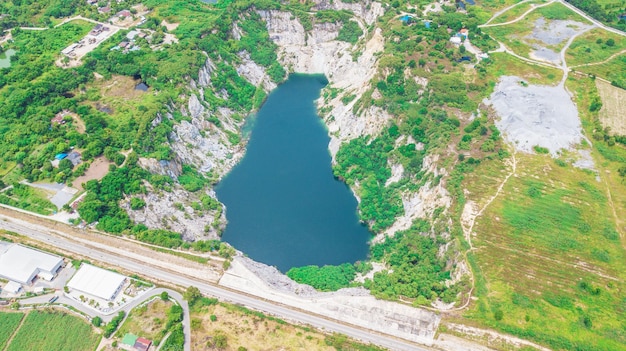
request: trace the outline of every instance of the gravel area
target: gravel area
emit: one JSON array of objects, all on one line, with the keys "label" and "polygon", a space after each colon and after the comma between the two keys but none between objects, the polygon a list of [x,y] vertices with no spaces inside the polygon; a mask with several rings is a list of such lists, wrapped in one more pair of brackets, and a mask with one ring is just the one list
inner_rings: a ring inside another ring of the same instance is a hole
[{"label": "gravel area", "polygon": [[581,31],[591,27],[592,26],[580,22],[569,20],[554,20],[548,21],[542,17],[535,21],[533,32],[526,37],[529,39],[534,39],[542,42],[547,45],[558,45]]},{"label": "gravel area", "polygon": [[569,149],[574,145],[580,143],[582,138],[581,129],[581,124],[576,107],[568,94],[561,85],[556,87],[531,85],[516,76],[502,76],[494,92],[486,102],[494,107],[500,119],[496,121],[496,125],[503,133],[507,141],[511,143],[519,150],[527,152],[533,152],[533,146],[539,146],[547,148],[554,157],[561,148]]}]

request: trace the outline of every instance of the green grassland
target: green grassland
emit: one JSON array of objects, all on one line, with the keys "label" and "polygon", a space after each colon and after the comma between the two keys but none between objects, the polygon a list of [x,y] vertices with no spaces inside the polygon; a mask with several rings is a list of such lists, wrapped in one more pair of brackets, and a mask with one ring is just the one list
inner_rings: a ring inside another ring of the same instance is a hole
[{"label": "green grassland", "polygon": [[[483,160],[463,181],[467,199],[474,201],[479,209],[485,206],[512,169],[511,164],[516,161],[516,172],[507,181],[499,194],[476,221],[472,241],[473,248],[467,256],[475,277],[474,295],[479,298],[464,315],[463,321],[489,327],[544,344],[554,349],[574,350],[626,350],[626,301],[623,292],[626,287],[626,254],[624,237],[625,223],[620,214],[626,212],[626,184],[617,169],[626,165],[626,148],[618,143],[610,143],[611,137],[599,132],[597,112],[589,111],[597,93],[593,79],[571,74],[566,84],[578,107],[585,133],[593,140],[593,155],[596,171],[581,170],[570,165],[576,154],[568,152],[556,159],[543,155],[516,154],[503,162],[499,159]],[[520,63],[498,64],[498,56],[486,71],[493,75],[521,72],[528,76],[545,77],[546,72],[539,72],[540,67]],[[603,67],[589,66],[589,73],[601,74]]]},{"label": "green grassland", "polygon": [[47,193],[43,190],[32,187],[22,184],[16,184],[11,188],[6,190],[0,194],[0,203],[38,213],[38,214],[49,215],[56,211],[57,207],[48,200]]},{"label": "green grassland", "polygon": [[487,67],[487,72],[490,77],[498,77],[504,75],[514,75],[527,80],[530,84],[549,85],[557,85],[560,81],[563,75],[562,70],[538,65],[532,65],[522,61],[506,53],[493,53],[490,57],[492,61]]},{"label": "green grassland", "polygon": [[[611,205],[607,200],[605,184],[596,182],[595,175],[570,167],[557,166],[549,156],[517,155],[517,176],[511,177],[502,192],[477,221],[474,230],[478,233],[474,241],[476,262],[485,280],[487,293],[467,316],[477,318],[493,326],[518,335],[533,337],[554,347],[570,349],[572,345],[580,345],[590,349],[617,350],[626,340],[623,297],[621,293],[625,287],[626,254],[615,226]],[[499,310],[505,314],[500,321],[494,320],[494,313]]]},{"label": "green grassland", "polygon": [[609,81],[614,85],[621,87],[622,89],[626,89],[626,53],[625,55],[621,55],[603,64],[590,66],[581,66],[574,69],[578,71],[604,78]]},{"label": "green grassland", "polygon": [[[601,62],[608,59],[613,55],[621,52],[626,49],[626,41],[623,36],[620,36],[602,29],[596,28],[576,38],[572,43],[566,53],[566,59],[569,67],[597,62]],[[607,45],[608,40],[609,44],[614,43],[611,45]]]},{"label": "green grassland", "polygon": [[533,0],[516,6],[510,9],[499,16],[489,24],[494,24],[505,23],[514,20],[518,18],[527,11],[531,9],[534,5],[538,5],[548,2],[545,0]]},{"label": "green grassland", "polygon": [[169,326],[166,325],[167,319],[167,313],[173,304],[172,302],[158,299],[150,303],[134,309],[128,316],[124,323],[116,333],[118,337],[122,338],[126,333],[130,333],[152,340],[155,345],[159,345]]},{"label": "green grassland", "polygon": [[23,313],[0,313],[0,350],[4,350],[7,343],[15,331],[18,327],[24,315]]},{"label": "green grassland", "polygon": [[61,312],[52,312],[32,311],[27,316],[23,324],[6,350],[9,351],[46,351],[53,350],[76,351],[90,351],[94,350],[100,339],[100,335],[95,334],[89,324],[77,317]]},{"label": "green grassland", "polygon": [[535,10],[519,21],[511,24],[485,28],[483,30],[497,40],[502,42],[508,47],[516,53],[524,57],[528,57],[533,44],[536,43],[541,46],[552,50],[558,52],[565,46],[566,42],[565,40],[558,44],[554,45],[548,45],[542,42],[526,37],[532,33],[536,20],[542,17],[548,20],[571,20],[583,23],[588,24],[589,22],[560,3],[556,3]]}]

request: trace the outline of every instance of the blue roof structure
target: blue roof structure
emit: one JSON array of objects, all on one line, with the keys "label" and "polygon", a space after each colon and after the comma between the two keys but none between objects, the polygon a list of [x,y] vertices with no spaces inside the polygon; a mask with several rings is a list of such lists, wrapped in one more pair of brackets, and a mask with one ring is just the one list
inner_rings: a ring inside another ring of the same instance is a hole
[{"label": "blue roof structure", "polygon": [[409,23],[412,19],[413,17],[409,15],[405,15],[401,17],[400,16],[400,20],[405,23]]},{"label": "blue roof structure", "polygon": [[429,21],[424,21],[424,24],[425,28],[430,29],[431,27],[431,22]]},{"label": "blue roof structure", "polygon": [[60,153],[56,155],[55,158],[55,159],[60,160],[61,160],[67,157],[67,154],[65,153]]}]

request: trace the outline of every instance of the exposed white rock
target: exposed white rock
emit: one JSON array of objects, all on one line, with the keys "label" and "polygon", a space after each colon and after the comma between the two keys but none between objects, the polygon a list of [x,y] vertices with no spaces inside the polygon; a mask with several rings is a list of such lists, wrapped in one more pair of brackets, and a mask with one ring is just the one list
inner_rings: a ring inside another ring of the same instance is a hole
[{"label": "exposed white rock", "polygon": [[204,66],[199,70],[198,79],[198,84],[202,87],[206,87],[210,85],[211,81],[210,77],[212,72],[214,71],[216,67],[213,63],[208,57],[207,59]]},{"label": "exposed white rock", "polygon": [[385,186],[389,186],[391,184],[396,183],[401,179],[404,174],[404,168],[402,164],[395,164],[388,160],[388,164],[391,169],[391,175],[387,180],[385,184]]},{"label": "exposed white rock", "polygon": [[193,118],[197,118],[204,113],[205,109],[204,107],[195,94],[191,94],[191,95],[188,102],[188,110],[190,114]]},{"label": "exposed white rock", "polygon": [[[205,194],[191,194],[183,189],[179,186],[175,186],[170,192],[158,192],[150,191],[144,195],[137,195],[148,204],[142,209],[138,210],[134,210],[130,209],[129,198],[121,203],[122,208],[126,209],[130,216],[136,223],[140,223],[145,225],[151,229],[166,229],[181,233],[184,240],[193,241],[197,239],[219,239],[219,231],[209,225],[214,221],[216,211],[206,211],[199,215],[190,207],[190,203],[199,201],[199,196]],[[223,213],[220,219],[220,223],[226,223]],[[210,196],[215,197],[213,190],[206,193]],[[208,231],[204,231],[205,225]]]},{"label": "exposed white rock", "polygon": [[252,61],[248,52],[244,51],[238,53],[238,56],[241,60],[241,64],[236,66],[236,70],[238,74],[250,82],[253,86],[261,86],[266,92],[270,92],[271,90],[275,89],[277,85],[273,82],[267,74],[265,68]]},{"label": "exposed white rock", "polygon": [[[389,227],[386,231],[378,235],[372,240],[374,243],[381,242],[388,236],[393,236],[396,232],[409,229],[415,220],[421,218],[427,219],[431,217],[435,209],[442,207],[447,209],[451,204],[452,200],[442,181],[436,185],[429,181],[416,192],[405,192],[401,194],[404,211],[403,215],[397,218],[393,225]],[[444,171],[437,169],[438,156],[425,156],[422,169],[436,176]]]},{"label": "exposed white rock", "polygon": [[330,9],[337,10],[348,10],[352,12],[360,19],[364,21],[368,26],[375,22],[377,18],[383,15],[384,9],[380,3],[366,0],[367,1],[361,1],[350,3],[339,1],[321,0],[323,1],[318,1],[314,8],[316,10],[326,10]]}]

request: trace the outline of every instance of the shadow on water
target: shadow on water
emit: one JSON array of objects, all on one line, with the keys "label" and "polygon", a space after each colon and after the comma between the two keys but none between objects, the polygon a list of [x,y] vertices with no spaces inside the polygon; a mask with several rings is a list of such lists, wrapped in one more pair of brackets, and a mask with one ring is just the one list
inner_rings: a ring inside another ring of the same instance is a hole
[{"label": "shadow on water", "polygon": [[251,131],[245,157],[216,187],[218,197],[227,207],[226,212],[228,223],[222,238],[255,260],[274,266],[284,272],[293,267],[308,265],[340,264],[365,259],[368,253],[368,240],[372,237],[366,226],[358,220],[356,199],[347,185],[334,177],[331,166],[331,157],[328,149],[329,137],[325,126],[317,114],[314,102],[320,95],[320,90],[329,82],[323,75],[291,75],[289,80],[273,91],[256,115],[247,124]]}]

